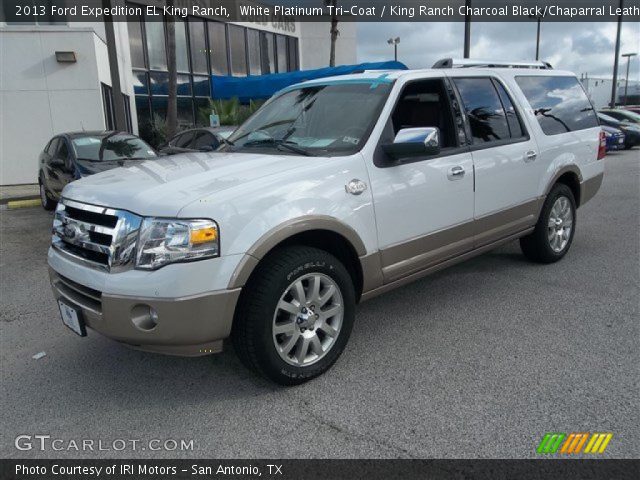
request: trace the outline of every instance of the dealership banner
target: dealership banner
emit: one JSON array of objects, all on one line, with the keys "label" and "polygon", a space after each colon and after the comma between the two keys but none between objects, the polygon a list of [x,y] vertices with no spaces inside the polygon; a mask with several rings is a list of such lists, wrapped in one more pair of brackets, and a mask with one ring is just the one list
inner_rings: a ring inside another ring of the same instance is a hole
[{"label": "dealership banner", "polygon": [[513,478],[522,479],[556,478],[565,480],[582,479],[635,480],[640,477],[640,461],[636,460],[473,460],[334,460],[330,459],[302,460],[184,460],[31,460],[5,459],[0,461],[0,476],[3,480],[18,479],[44,480],[58,478],[68,480],[101,479],[127,480],[245,478],[313,480],[318,479],[368,479],[376,478],[409,480],[416,479],[486,479],[496,480]]},{"label": "dealership banner", "polygon": [[115,21],[126,21],[127,17],[137,17],[144,16],[147,21],[161,21],[168,17],[185,18],[195,16],[226,21],[283,23],[295,21],[329,21],[334,18],[343,21],[388,22],[407,21],[428,22],[469,20],[487,22],[517,21],[524,22],[540,19],[544,21],[606,22],[615,21],[622,17],[627,21],[640,21],[640,0],[513,0],[260,0],[79,0],[3,0],[3,7],[0,11],[0,21],[9,24],[84,22],[109,18]]}]

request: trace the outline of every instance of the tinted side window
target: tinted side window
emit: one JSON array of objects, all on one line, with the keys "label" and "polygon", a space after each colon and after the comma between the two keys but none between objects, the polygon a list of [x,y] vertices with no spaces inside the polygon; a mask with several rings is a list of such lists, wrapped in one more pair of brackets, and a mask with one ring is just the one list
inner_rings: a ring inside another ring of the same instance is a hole
[{"label": "tinted side window", "polygon": [[176,147],[181,148],[188,148],[189,145],[193,138],[194,134],[194,132],[186,132],[176,139],[173,145]]},{"label": "tinted side window", "polygon": [[510,139],[510,135],[506,115],[499,97],[490,78],[456,78],[454,82],[460,93],[469,121],[474,144],[479,144]]},{"label": "tinted side window", "polygon": [[67,143],[64,139],[60,139],[58,148],[57,153],[57,157],[63,159],[67,159],[69,156],[69,150],[67,144]]},{"label": "tinted side window", "polygon": [[218,146],[218,142],[216,140],[213,135],[207,132],[202,132],[196,137],[194,142],[192,148],[199,149],[203,147],[210,146],[214,148]]},{"label": "tinted side window", "polygon": [[543,131],[547,135],[554,135],[598,126],[598,120],[591,104],[578,80],[574,77],[544,76],[521,76],[516,78],[517,82],[530,104]]},{"label": "tinted side window", "polygon": [[50,142],[46,148],[46,151],[49,155],[53,156],[57,150],[59,138],[55,138],[50,141]]},{"label": "tinted side window", "polygon": [[494,82],[496,88],[498,92],[505,111],[508,124],[512,138],[516,138],[523,137],[525,134],[523,130],[521,122],[515,109],[510,97],[500,82]]}]

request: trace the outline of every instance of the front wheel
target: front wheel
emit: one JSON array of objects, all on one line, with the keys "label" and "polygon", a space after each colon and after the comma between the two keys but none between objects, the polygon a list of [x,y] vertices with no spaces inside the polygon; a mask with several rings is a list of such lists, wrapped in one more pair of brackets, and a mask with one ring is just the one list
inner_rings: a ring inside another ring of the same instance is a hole
[{"label": "front wheel", "polygon": [[341,354],[349,338],[355,314],[355,291],[351,277],[342,263],[327,252],[312,247],[294,246],[278,250],[265,258],[243,290],[233,327],[232,338],[237,353],[245,365],[282,385],[296,385],[312,379],[329,369]]},{"label": "front wheel", "polygon": [[39,182],[39,194],[42,207],[46,210],[50,211],[54,209],[56,205],[56,202],[50,198],[46,188],[41,179]]},{"label": "front wheel", "polygon": [[552,263],[561,259],[568,251],[571,245],[575,231],[576,217],[576,205],[573,193],[568,186],[560,183],[554,186],[544,202],[539,219],[533,232],[529,235],[520,239],[521,248],[525,256],[531,260],[541,263]]}]

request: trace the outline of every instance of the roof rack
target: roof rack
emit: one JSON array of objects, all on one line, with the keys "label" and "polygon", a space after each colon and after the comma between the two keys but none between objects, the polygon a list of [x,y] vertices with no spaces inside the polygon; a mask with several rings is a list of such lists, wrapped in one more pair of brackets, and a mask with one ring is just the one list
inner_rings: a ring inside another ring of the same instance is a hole
[{"label": "roof rack", "polygon": [[477,67],[500,68],[519,68],[542,69],[554,69],[548,62],[539,61],[521,62],[487,60],[473,59],[462,59],[444,58],[435,63],[432,68],[464,68]]}]

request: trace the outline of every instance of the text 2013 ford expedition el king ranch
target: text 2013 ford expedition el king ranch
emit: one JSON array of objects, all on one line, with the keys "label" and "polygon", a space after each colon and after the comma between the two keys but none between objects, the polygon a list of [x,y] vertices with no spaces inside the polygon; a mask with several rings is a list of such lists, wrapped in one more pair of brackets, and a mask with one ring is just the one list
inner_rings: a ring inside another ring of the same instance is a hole
[{"label": "text 2013 ford expedition el king ranch", "polygon": [[367,72],[306,82],[280,91],[237,130],[217,152],[189,153],[107,171],[66,185],[57,207],[48,259],[52,286],[65,324],[82,336],[88,328],[134,348],[179,355],[199,355],[221,351],[223,340],[230,338],[244,364],[282,384],[298,384],[323,373],[337,360],[349,340],[357,303],[518,238],[525,256],[536,262],[556,262],[567,253],[575,236],[577,209],[595,195],[603,179],[604,139],[593,108],[574,74],[554,70],[544,63],[495,69],[491,64],[440,62],[437,68],[414,71]]}]

